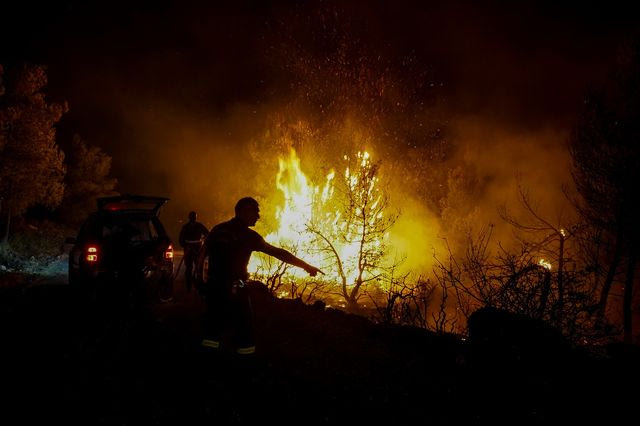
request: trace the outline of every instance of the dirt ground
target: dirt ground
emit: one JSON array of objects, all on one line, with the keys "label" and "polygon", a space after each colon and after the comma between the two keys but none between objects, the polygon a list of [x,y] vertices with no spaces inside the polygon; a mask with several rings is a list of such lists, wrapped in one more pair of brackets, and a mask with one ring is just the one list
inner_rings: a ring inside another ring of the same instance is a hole
[{"label": "dirt ground", "polygon": [[142,315],[111,319],[74,296],[63,278],[32,285],[7,286],[0,293],[0,313],[2,336],[2,412],[9,424],[30,424],[35,421],[90,424],[251,424],[262,422],[309,424],[384,423],[396,425],[486,423],[539,424],[622,419],[633,410],[624,403],[638,393],[623,391],[625,384],[637,386],[639,359],[636,352],[626,350],[600,355],[576,349],[538,348],[533,357],[517,348],[478,346],[453,336],[432,334],[420,329],[376,325],[362,318],[335,310],[308,306],[299,302],[274,299],[259,286],[251,287],[256,320],[257,354],[252,360],[238,359],[227,345],[220,353],[204,352],[200,346],[200,323],[204,305],[197,293],[186,293],[181,278],[176,282],[173,302],[152,304]]}]

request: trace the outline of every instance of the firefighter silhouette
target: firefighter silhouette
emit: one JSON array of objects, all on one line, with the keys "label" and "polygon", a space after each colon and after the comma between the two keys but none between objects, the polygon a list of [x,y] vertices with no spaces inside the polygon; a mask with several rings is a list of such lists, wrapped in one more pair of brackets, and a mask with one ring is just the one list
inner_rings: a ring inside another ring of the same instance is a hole
[{"label": "firefighter silhouette", "polygon": [[196,262],[204,240],[208,233],[207,228],[201,223],[197,221],[197,212],[191,211],[188,215],[188,222],[182,226],[179,236],[179,242],[184,251],[183,261],[185,268],[185,281],[186,291],[190,293],[194,280],[194,266]]},{"label": "firefighter silhouette", "polygon": [[222,336],[226,329],[231,328],[233,332],[236,353],[240,355],[249,355],[255,353],[255,346],[253,334],[253,313],[246,283],[248,276],[247,267],[253,251],[259,251],[305,270],[309,275],[314,276],[322,271],[298,258],[288,251],[268,244],[257,232],[249,228],[255,225],[260,216],[258,202],[249,196],[239,200],[235,207],[235,217],[228,221],[214,226],[206,239],[199,261],[198,271],[200,271],[205,257],[209,255],[209,272],[207,282],[202,286],[207,306],[203,325],[205,334],[201,343],[205,347],[219,350]]}]

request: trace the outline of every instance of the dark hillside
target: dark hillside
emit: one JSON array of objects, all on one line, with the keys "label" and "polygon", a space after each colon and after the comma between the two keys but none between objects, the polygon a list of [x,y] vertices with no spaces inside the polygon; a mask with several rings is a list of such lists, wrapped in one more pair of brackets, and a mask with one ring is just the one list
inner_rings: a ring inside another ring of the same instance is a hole
[{"label": "dark hillside", "polygon": [[198,345],[199,316],[203,307],[197,296],[178,293],[174,303],[152,306],[147,314],[124,321],[107,320],[73,298],[65,284],[15,287],[4,290],[1,297],[3,388],[6,394],[3,411],[21,419],[14,425],[40,419],[48,423],[119,424],[200,424],[253,423],[270,421],[301,424],[334,423],[443,424],[512,422],[520,424],[605,419],[629,413],[622,402],[621,384],[637,380],[638,355],[622,345],[598,356],[562,344],[538,342],[535,349],[502,333],[500,338],[466,341],[447,335],[436,335],[420,329],[376,325],[360,317],[336,310],[304,305],[300,302],[274,299],[259,284],[252,287],[258,338],[258,357],[250,362],[235,360],[227,351],[217,355],[202,352]]}]

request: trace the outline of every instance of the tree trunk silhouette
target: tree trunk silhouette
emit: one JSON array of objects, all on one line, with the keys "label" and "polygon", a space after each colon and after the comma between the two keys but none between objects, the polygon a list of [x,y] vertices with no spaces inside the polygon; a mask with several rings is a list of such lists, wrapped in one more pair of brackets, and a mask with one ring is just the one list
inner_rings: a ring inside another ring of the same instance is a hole
[{"label": "tree trunk silhouette", "polygon": [[632,310],[633,288],[635,271],[636,261],[636,253],[635,248],[632,248],[628,261],[625,283],[623,306],[624,330],[624,343],[632,343],[633,334],[632,333]]},{"label": "tree trunk silhouette", "polygon": [[560,238],[559,249],[558,272],[557,276],[558,292],[558,306],[557,321],[562,329],[562,324],[564,309],[564,276],[563,272],[564,266],[564,248],[565,238],[561,233]]},{"label": "tree trunk silhouette", "polygon": [[545,269],[544,272],[544,276],[538,314],[538,318],[542,319],[544,317],[544,313],[547,304],[551,286],[551,272]]},{"label": "tree trunk silhouette", "polygon": [[617,269],[622,257],[623,245],[621,232],[619,231],[616,236],[613,259],[612,259],[608,269],[606,278],[603,284],[601,291],[596,319],[598,324],[602,324],[604,320],[608,298]]}]

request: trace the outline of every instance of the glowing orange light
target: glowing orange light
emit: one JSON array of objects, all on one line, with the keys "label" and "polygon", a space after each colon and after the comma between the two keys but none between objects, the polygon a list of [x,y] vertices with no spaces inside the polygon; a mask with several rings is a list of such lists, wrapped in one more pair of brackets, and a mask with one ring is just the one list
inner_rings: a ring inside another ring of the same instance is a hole
[{"label": "glowing orange light", "polygon": [[[309,230],[311,225],[324,236],[331,240],[335,254],[341,261],[344,274],[349,284],[354,282],[358,273],[357,267],[359,259],[359,241],[357,237],[361,231],[353,222],[344,218],[344,210],[338,198],[336,186],[340,183],[346,186],[355,193],[360,192],[360,196],[367,197],[370,201],[363,210],[356,209],[355,214],[360,220],[365,221],[367,227],[375,227],[376,223],[384,219],[382,212],[376,209],[383,198],[377,186],[379,178],[375,177],[368,182],[364,177],[372,166],[370,153],[366,151],[359,152],[353,157],[344,154],[343,159],[349,162],[341,174],[331,169],[319,185],[314,185],[302,170],[300,160],[295,151],[291,150],[288,157],[279,158],[279,170],[276,177],[276,189],[280,191],[284,197],[284,204],[276,208],[277,229],[264,238],[273,244],[293,249],[309,263],[320,266],[326,274],[321,278],[328,281],[339,281],[338,272],[331,260],[327,261],[326,253],[316,249],[322,243],[317,234]],[[272,274],[276,265],[262,265],[260,256],[253,256],[249,265],[249,272]],[[297,267],[286,271],[289,275],[299,278],[307,277],[305,271]],[[373,245],[382,245],[382,238],[378,238]],[[278,297],[287,297],[283,293]]]}]

